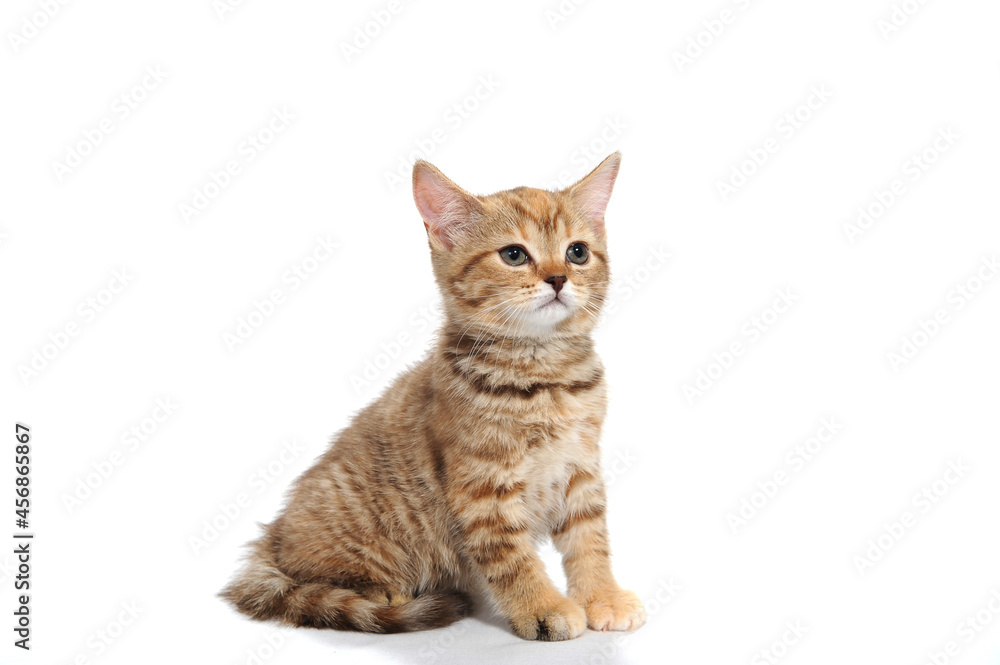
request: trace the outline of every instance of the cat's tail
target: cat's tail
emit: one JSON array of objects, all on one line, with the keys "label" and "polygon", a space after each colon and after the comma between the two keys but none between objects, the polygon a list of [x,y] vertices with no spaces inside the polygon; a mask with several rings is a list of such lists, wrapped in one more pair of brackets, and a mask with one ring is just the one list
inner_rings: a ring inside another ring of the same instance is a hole
[{"label": "cat's tail", "polygon": [[244,567],[219,595],[241,612],[257,620],[276,620],[290,625],[378,633],[408,632],[444,627],[468,615],[471,610],[471,600],[467,594],[457,591],[441,591],[425,593],[397,606],[379,603],[364,597],[353,590],[318,582],[298,583],[277,567],[270,538],[266,535],[251,545],[252,550]]}]

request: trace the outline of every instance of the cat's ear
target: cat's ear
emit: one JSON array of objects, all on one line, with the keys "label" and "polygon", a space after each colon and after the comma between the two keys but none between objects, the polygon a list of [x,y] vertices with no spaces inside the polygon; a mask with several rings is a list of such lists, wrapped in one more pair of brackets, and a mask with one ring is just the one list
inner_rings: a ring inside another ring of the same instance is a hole
[{"label": "cat's ear", "polygon": [[413,167],[413,187],[414,199],[432,243],[440,246],[446,250],[450,250],[466,231],[478,220],[482,213],[482,206],[477,199],[450,180],[438,169],[426,161],[418,160]]},{"label": "cat's ear", "polygon": [[564,191],[569,197],[578,211],[582,213],[591,223],[597,232],[604,233],[604,216],[620,166],[621,155],[618,151],[610,155],[587,175]]}]

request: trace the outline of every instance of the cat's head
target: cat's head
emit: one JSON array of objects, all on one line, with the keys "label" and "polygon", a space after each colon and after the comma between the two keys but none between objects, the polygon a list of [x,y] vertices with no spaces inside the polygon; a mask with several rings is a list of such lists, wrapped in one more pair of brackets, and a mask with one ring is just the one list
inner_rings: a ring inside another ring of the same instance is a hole
[{"label": "cat's head", "polygon": [[610,274],[606,246],[604,215],[620,165],[620,153],[614,153],[574,185],[555,192],[523,187],[475,197],[451,181],[430,163],[418,160],[413,169],[414,197],[427,231],[435,276],[441,291],[449,322],[475,337],[481,335],[542,339],[587,333],[595,325],[607,293]]}]

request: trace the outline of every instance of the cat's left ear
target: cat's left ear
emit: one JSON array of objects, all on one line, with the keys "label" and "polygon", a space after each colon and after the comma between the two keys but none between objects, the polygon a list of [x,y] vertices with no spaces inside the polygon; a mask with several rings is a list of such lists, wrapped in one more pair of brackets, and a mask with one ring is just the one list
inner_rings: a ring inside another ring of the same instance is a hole
[{"label": "cat's left ear", "polygon": [[426,161],[418,160],[413,167],[413,190],[415,202],[422,217],[432,245],[448,250],[475,224],[482,214],[482,207],[477,199],[450,180],[438,169]]},{"label": "cat's left ear", "polygon": [[592,171],[575,184],[564,190],[579,211],[587,218],[598,233],[604,233],[604,216],[619,170],[621,159],[621,152],[615,152],[610,155]]}]

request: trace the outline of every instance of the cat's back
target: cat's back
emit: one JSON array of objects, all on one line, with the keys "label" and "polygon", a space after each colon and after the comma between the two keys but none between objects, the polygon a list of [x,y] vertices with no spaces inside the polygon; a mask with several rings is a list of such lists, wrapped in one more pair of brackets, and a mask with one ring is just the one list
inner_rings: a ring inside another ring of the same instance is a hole
[{"label": "cat's back", "polygon": [[[446,524],[444,496],[434,471],[434,459],[425,442],[424,423],[432,399],[428,358],[397,378],[380,397],[357,414],[346,428],[335,436],[329,449],[297,482],[286,510],[273,526],[284,545],[282,563],[296,573],[297,563],[312,568],[316,566],[314,555],[303,557],[302,551],[321,552],[330,559],[319,568],[345,567],[345,558],[360,567],[364,559],[346,555],[352,551],[365,552],[372,543],[380,543],[381,555],[402,565],[410,559],[414,547],[421,547],[426,553],[437,552],[436,561],[451,560],[452,549]],[[415,570],[413,574],[419,577],[428,574],[427,570]],[[417,558],[410,565],[425,569]]]},{"label": "cat's back", "polygon": [[392,481],[392,472],[401,472],[403,468],[395,468],[393,464],[411,465],[424,446],[421,434],[433,397],[431,386],[432,358],[425,358],[396,378],[379,397],[355,414],[348,426],[332,438],[331,445],[322,457],[301,479],[304,483],[329,477],[339,471],[348,473],[369,480]]}]

